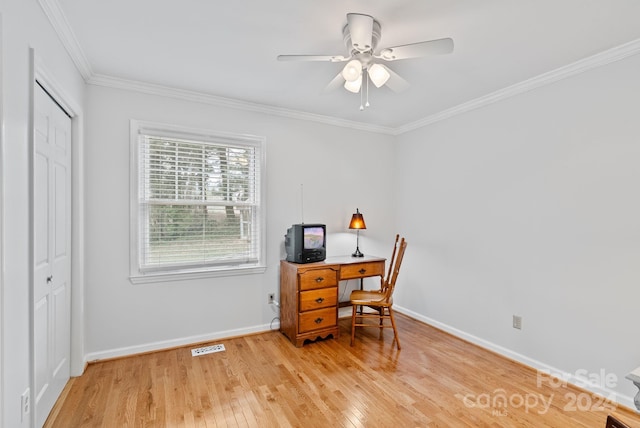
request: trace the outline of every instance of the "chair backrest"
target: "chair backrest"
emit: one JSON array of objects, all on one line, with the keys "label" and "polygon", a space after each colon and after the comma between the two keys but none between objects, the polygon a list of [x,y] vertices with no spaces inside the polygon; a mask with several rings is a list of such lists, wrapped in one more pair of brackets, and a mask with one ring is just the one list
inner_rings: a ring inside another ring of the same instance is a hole
[{"label": "chair backrest", "polygon": [[396,236],[396,241],[390,263],[388,275],[383,285],[382,289],[385,294],[385,301],[389,302],[393,294],[403,258],[407,244],[404,238],[401,238],[399,244],[398,241],[399,235]]},{"label": "chair backrest", "polygon": [[394,263],[397,250],[398,246],[399,236],[399,234],[396,234],[391,258],[389,262],[389,266],[386,278],[381,278],[382,285],[380,290],[385,291],[386,289],[386,284],[390,283],[392,273],[394,268]]}]

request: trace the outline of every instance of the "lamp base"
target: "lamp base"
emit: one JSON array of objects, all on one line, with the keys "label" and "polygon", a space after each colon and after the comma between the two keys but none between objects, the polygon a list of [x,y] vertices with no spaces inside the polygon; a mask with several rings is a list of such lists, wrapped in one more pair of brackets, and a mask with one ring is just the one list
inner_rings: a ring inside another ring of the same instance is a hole
[{"label": "lamp base", "polygon": [[364,254],[360,252],[359,248],[356,248],[356,250],[353,254],[352,252],[352,257],[363,257],[364,255]]}]

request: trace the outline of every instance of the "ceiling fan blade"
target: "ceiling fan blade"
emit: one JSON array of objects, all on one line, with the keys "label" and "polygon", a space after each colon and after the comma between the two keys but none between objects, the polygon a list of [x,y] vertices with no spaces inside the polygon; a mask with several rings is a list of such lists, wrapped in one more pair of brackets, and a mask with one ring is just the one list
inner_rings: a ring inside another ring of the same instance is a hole
[{"label": "ceiling fan blade", "polygon": [[358,50],[360,52],[365,52],[371,50],[372,46],[373,24],[374,20],[372,16],[362,14],[351,13],[347,14],[348,27],[351,39],[351,43],[354,49]]},{"label": "ceiling fan blade", "polygon": [[387,67],[383,65],[384,68],[389,72],[390,76],[385,85],[394,92],[398,93],[404,91],[409,88],[410,84],[407,81],[392,70]]},{"label": "ceiling fan blade", "polygon": [[388,61],[400,60],[404,59],[413,58],[431,55],[445,54],[452,53],[455,44],[451,38],[444,38],[435,40],[427,41],[387,48],[382,49],[376,57]]},{"label": "ceiling fan blade", "polygon": [[342,72],[339,72],[324,89],[323,92],[325,93],[333,91],[339,88],[344,84],[345,80],[342,76]]},{"label": "ceiling fan blade", "polygon": [[341,55],[278,55],[277,60],[280,61],[314,61],[337,62],[343,62],[349,59]]}]

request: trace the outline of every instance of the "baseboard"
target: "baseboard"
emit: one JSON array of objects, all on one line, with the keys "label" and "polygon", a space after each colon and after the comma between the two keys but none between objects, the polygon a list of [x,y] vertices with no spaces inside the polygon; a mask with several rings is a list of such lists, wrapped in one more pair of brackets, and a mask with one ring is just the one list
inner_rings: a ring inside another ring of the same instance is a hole
[{"label": "baseboard", "polygon": [[394,304],[394,310],[405,315],[425,323],[471,343],[496,353],[539,371],[550,374],[574,386],[598,395],[615,402],[627,408],[632,411],[637,412],[634,402],[633,397],[621,394],[614,390],[590,383],[588,379],[581,378],[573,374],[565,372],[554,367],[508,349],[486,340],[470,334],[458,329],[400,306]]},{"label": "baseboard", "polygon": [[270,324],[265,324],[251,327],[208,333],[206,334],[150,343],[128,347],[119,348],[89,353],[85,355],[85,361],[90,362],[95,362],[103,360],[118,358],[181,347],[199,344],[212,341],[219,340],[265,332],[272,330],[279,330],[279,321],[275,321]]}]

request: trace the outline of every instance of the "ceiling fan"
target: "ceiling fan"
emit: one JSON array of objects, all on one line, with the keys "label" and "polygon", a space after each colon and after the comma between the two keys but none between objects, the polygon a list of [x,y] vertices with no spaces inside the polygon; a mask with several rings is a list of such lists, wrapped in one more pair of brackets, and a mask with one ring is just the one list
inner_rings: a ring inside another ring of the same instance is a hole
[{"label": "ceiling fan", "polygon": [[[365,78],[368,96],[368,83],[369,79],[378,89],[385,85],[395,92],[399,92],[409,87],[409,83],[382,63],[425,56],[452,53],[454,44],[452,38],[445,38],[408,44],[376,50],[379,41],[381,37],[381,24],[370,15],[355,13],[348,13],[347,22],[343,29],[343,36],[344,42],[349,52],[349,56],[337,55],[280,55],[276,58],[280,61],[314,61],[343,62],[348,61],[344,68],[328,85],[326,89],[333,89],[341,85],[350,92],[356,93],[360,92],[362,97],[363,80]],[[365,109],[361,102],[360,110]],[[366,105],[368,107],[368,99]]]}]

